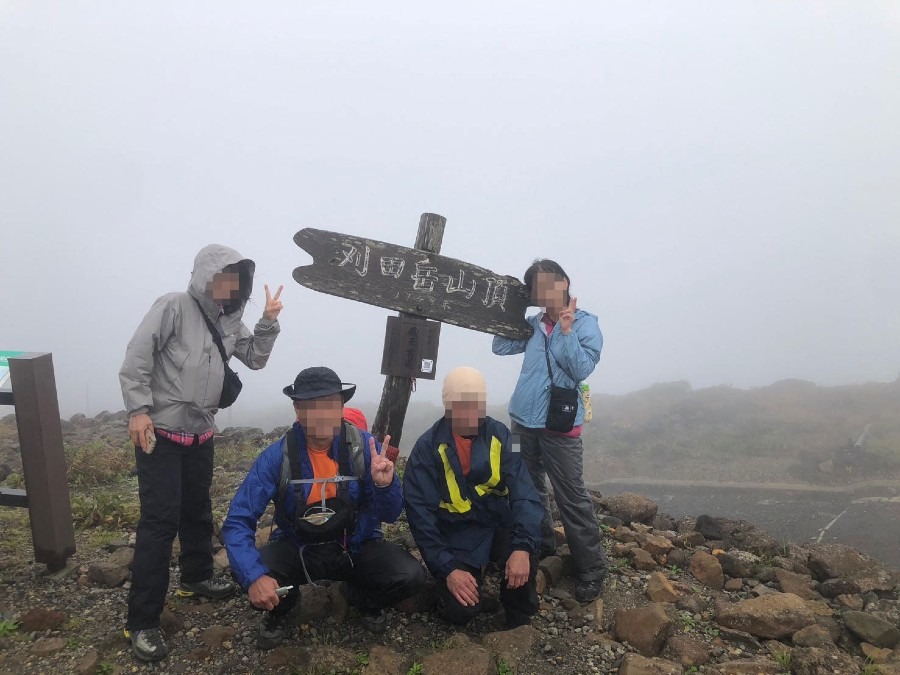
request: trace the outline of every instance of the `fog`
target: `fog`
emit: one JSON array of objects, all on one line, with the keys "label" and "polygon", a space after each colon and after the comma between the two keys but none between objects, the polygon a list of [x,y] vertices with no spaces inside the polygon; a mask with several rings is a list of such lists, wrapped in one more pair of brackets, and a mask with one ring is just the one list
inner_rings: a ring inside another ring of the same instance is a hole
[{"label": "fog", "polygon": [[[755,388],[786,377],[831,384],[894,380],[898,372],[900,261],[900,10],[895,2],[611,3],[334,3],[32,2],[8,0],[0,5],[0,349],[53,351],[62,415],[122,408],[117,373],[129,338],[156,296],[186,289],[195,252],[212,241],[233,247],[257,262],[255,294],[244,315],[251,328],[264,306],[263,284],[285,285],[280,337],[266,369],[251,373],[237,365],[246,387],[226,421],[253,425],[254,411],[288,403],[280,391],[303,367],[326,364],[359,387],[358,402],[377,402],[386,311],[314,292],[294,283],[290,272],[310,259],[291,240],[297,230],[310,226],[411,246],[422,211],[447,217],[442,253],[519,278],[534,257],[551,257],[565,266],[580,306],[598,315],[606,345],[590,385],[600,393],[624,393],[662,380]],[[511,392],[522,358],[492,356],[489,335],[444,325],[436,382],[420,381],[413,401],[438,403],[440,376],[457,364],[484,370],[492,404],[502,404]]]}]

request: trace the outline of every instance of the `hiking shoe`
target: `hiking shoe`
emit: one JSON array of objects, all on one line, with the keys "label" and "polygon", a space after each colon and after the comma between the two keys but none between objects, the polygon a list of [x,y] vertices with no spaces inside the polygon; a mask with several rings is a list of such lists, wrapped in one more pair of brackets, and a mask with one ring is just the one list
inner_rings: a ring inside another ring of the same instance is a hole
[{"label": "hiking shoe", "polygon": [[375,634],[383,634],[387,628],[387,617],[385,613],[381,611],[369,612],[363,612],[360,613],[360,621],[365,629],[369,632]]},{"label": "hiking shoe", "polygon": [[261,649],[272,649],[280,645],[288,634],[290,612],[267,612],[263,617],[258,627],[257,638],[257,647]]},{"label": "hiking shoe", "polygon": [[153,628],[134,631],[125,630],[125,636],[130,639],[135,656],[139,661],[146,662],[155,662],[163,659],[169,654],[169,649],[164,640],[161,632],[159,628]]},{"label": "hiking shoe", "polygon": [[176,595],[183,597],[201,596],[214,600],[221,600],[230,597],[236,590],[235,584],[224,579],[219,579],[212,577],[204,581],[190,583],[182,582],[176,591]]},{"label": "hiking shoe", "polygon": [[600,595],[602,588],[604,579],[600,578],[594,580],[577,582],[574,592],[574,598],[580,603],[586,603],[595,599]]}]

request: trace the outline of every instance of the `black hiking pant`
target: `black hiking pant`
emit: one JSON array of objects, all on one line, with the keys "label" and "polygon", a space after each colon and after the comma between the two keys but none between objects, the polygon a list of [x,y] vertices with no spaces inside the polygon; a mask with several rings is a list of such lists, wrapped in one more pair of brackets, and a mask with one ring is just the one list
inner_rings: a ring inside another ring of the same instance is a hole
[{"label": "black hiking pant", "polygon": [[158,627],[169,584],[169,572],[174,536],[178,535],[181,548],[179,559],[182,582],[191,583],[207,580],[213,576],[213,555],[212,544],[213,526],[210,493],[213,470],[214,445],[212,438],[202,445],[182,446],[157,435],[156,447],[151,454],[144,453],[138,446],[135,450],[140,502],[140,520],[138,524],[128,603],[127,629],[133,631]]},{"label": "black hiking pant", "polygon": [[281,615],[289,612],[295,607],[299,598],[298,586],[307,583],[307,573],[311,581],[328,580],[348,582],[349,602],[365,613],[371,613],[393,605],[417,593],[425,583],[426,573],[421,564],[400,545],[380,540],[371,540],[363,542],[358,553],[349,556],[339,543],[330,543],[304,546],[302,551],[289,539],[280,539],[259,549],[263,563],[269,570],[268,575],[276,579],[280,586],[295,586],[275,607],[273,613]]},{"label": "black hiking pant", "polygon": [[[498,528],[495,533],[490,560],[499,565],[502,572],[502,579],[500,587],[500,601],[506,613],[507,627],[512,628],[529,623],[531,618],[539,609],[539,601],[535,582],[538,569],[538,554],[533,552],[530,556],[529,580],[521,587],[514,589],[508,588],[508,580],[505,573],[506,563],[512,552],[509,529]],[[464,625],[482,610],[482,569],[461,563],[460,568],[472,574],[478,586],[479,602],[474,606],[461,605],[450,591],[444,578],[438,580],[436,589],[437,593],[437,608],[440,615],[452,624]]]}]

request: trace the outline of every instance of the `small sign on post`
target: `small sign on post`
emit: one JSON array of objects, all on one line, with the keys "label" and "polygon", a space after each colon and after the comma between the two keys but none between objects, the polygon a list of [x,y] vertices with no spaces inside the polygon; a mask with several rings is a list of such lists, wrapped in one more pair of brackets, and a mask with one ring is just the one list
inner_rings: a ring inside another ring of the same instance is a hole
[{"label": "small sign on post", "polygon": [[409,378],[435,379],[440,330],[441,323],[414,318],[389,316],[387,322],[387,327],[381,371],[381,374]]}]

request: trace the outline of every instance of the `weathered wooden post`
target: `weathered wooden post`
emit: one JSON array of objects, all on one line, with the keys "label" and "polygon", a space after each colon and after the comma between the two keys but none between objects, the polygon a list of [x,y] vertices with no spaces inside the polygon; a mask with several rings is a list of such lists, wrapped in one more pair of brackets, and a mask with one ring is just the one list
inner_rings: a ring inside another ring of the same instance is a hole
[{"label": "weathered wooden post", "polygon": [[0,405],[14,405],[26,490],[0,490],[0,506],[28,506],[35,560],[47,565],[49,570],[55,571],[65,567],[67,558],[75,552],[74,532],[67,478],[67,466],[63,443],[55,378],[51,354],[24,353],[8,358],[10,380],[13,391],[0,393]]},{"label": "weathered wooden post", "polygon": [[[399,447],[402,431],[414,381],[413,378],[390,375],[386,375],[380,402],[371,430],[372,434],[380,440],[390,435],[393,447]],[[440,253],[446,218],[436,214],[425,213],[420,216],[419,227],[414,247],[416,249],[436,254]],[[415,318],[416,315],[400,311],[400,317]]]}]

